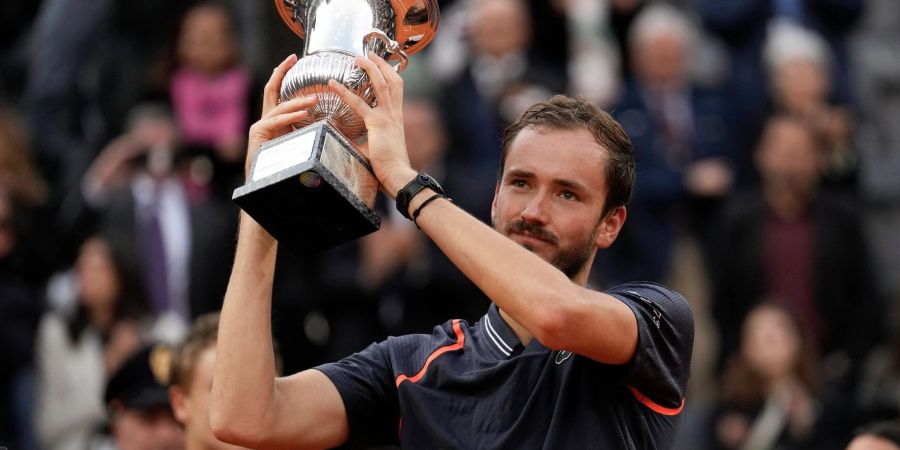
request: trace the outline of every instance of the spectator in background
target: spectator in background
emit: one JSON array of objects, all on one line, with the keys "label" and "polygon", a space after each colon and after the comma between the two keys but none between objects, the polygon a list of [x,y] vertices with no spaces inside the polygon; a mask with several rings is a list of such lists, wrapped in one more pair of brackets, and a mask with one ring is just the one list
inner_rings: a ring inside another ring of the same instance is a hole
[{"label": "spectator in background", "polygon": [[734,109],[734,132],[733,145],[737,146],[741,154],[749,155],[770,109],[770,98],[767,94],[766,74],[762,55],[772,24],[781,21],[789,21],[815,31],[825,38],[833,56],[828,70],[832,85],[833,99],[842,104],[850,103],[853,98],[849,70],[847,38],[865,9],[865,0],[732,0],[724,2],[719,0],[701,0],[697,6],[705,27],[721,39],[731,57],[729,105]]},{"label": "spectator in background", "polygon": [[768,121],[756,154],[756,160],[762,183],[760,188],[735,199],[725,213],[720,226],[715,259],[713,311],[720,335],[722,355],[732,354],[738,347],[740,325],[761,298],[774,298],[795,315],[810,336],[810,342],[824,357],[822,376],[829,402],[824,420],[834,420],[834,431],[853,425],[855,419],[852,407],[856,379],[862,360],[884,332],[881,306],[858,213],[840,200],[819,189],[820,141],[812,129],[802,120],[788,116],[776,116]]},{"label": "spectator in background", "polygon": [[185,450],[235,450],[240,448],[220,441],[213,436],[210,427],[208,405],[211,392],[216,354],[216,346],[219,318],[218,313],[209,313],[197,318],[188,335],[174,354],[170,375],[169,397],[175,418],[183,425],[185,433]]},{"label": "spectator in background", "polygon": [[563,0],[550,2],[564,11],[568,27],[568,42],[569,58],[567,66],[569,84],[568,89],[574,95],[580,95],[605,108],[614,102],[621,86],[622,60],[623,56],[618,50],[616,41],[610,34],[611,29],[610,18],[616,5],[624,2],[618,1],[611,5],[593,0]]},{"label": "spectator in background", "polygon": [[[143,348],[132,355],[110,379],[106,386],[103,398],[108,408],[112,433],[115,442],[113,447],[121,450],[186,450],[185,434],[174,417],[169,401],[168,392],[165,385],[170,374],[172,357],[170,349],[160,346]],[[96,446],[102,449],[110,447],[101,443]]]},{"label": "spectator in background", "polygon": [[176,42],[176,65],[169,83],[169,94],[177,124],[185,145],[212,148],[217,159],[227,162],[240,162],[244,149],[245,134],[250,122],[250,99],[251,74],[241,63],[235,19],[230,9],[222,2],[204,1],[190,8],[183,17]]},{"label": "spectator in background", "polygon": [[135,108],[131,116],[129,131],[112,141],[97,158],[85,176],[81,189],[73,193],[73,206],[64,217],[76,241],[79,230],[97,228],[127,237],[132,252],[144,277],[148,301],[157,319],[158,330],[154,335],[167,342],[179,341],[192,316],[219,309],[227,280],[232,251],[229,245],[236,231],[234,216],[235,206],[228,200],[215,196],[194,195],[189,182],[191,167],[183,151],[177,128],[167,109],[159,105],[150,104]]},{"label": "spectator in background", "polygon": [[689,76],[690,51],[696,39],[696,27],[684,13],[670,5],[656,4],[645,7],[635,20],[629,35],[629,45],[634,77],[613,111],[633,142],[638,174],[634,197],[629,209],[629,222],[624,228],[619,243],[608,252],[609,262],[604,266],[611,270],[605,283],[614,284],[629,279],[666,280],[670,272],[672,248],[679,235],[698,233],[702,239],[707,234],[706,225],[719,202],[730,193],[734,177],[727,139],[729,135],[723,100],[717,93],[695,86]]},{"label": "spectator in background", "polygon": [[736,199],[727,212],[721,228],[722,238],[717,247],[719,254],[714,307],[724,341],[723,350],[730,351],[736,348],[736,329],[758,298],[769,297],[781,299],[813,335],[813,341],[826,355],[838,351],[859,360],[883,332],[879,320],[879,304],[859,216],[838,198],[820,191],[820,139],[803,120],[788,116],[776,116],[769,120],[760,141],[755,160],[763,183],[758,191]]},{"label": "spectator in background", "polygon": [[132,264],[128,263],[121,250],[107,237],[96,236],[87,240],[81,247],[75,267],[78,288],[77,301],[72,312],[49,311],[41,321],[36,344],[37,387],[35,425],[42,448],[50,450],[84,449],[92,436],[105,421],[105,414],[101,399],[105,382],[116,371],[126,358],[141,346],[142,339],[139,327],[146,310],[142,290]]},{"label": "spectator in background", "polygon": [[807,447],[813,440],[813,432],[817,417],[817,356],[801,325],[787,309],[774,302],[763,303],[751,310],[741,328],[741,346],[730,356],[721,383],[721,395],[714,421],[715,449],[794,449]]},{"label": "spectator in background", "polygon": [[851,140],[853,124],[849,109],[844,105],[832,103],[831,57],[826,41],[815,33],[788,22],[772,27],[763,53],[767,69],[774,108],[777,113],[791,115],[806,122],[816,133],[821,141],[823,179],[826,183],[848,188],[855,188],[855,175],[857,156]]},{"label": "spectator in background", "polygon": [[[29,132],[35,141],[37,159],[50,184],[54,200],[76,186],[98,150],[123,131],[128,113],[136,104],[147,100],[150,94],[164,92],[167,88],[166,43],[175,35],[179,18],[197,1],[171,0],[134,0],[123,2],[100,0],[87,4],[77,0],[56,0],[41,2],[30,45],[28,74],[22,106],[26,110]],[[247,49],[260,49],[257,30],[259,6],[254,2],[225,0],[235,6],[243,29],[251,31],[245,42]]]},{"label": "spectator in background", "polygon": [[484,221],[488,221],[490,213],[488,206],[493,192],[491,188],[498,169],[499,137],[504,127],[522,113],[528,106],[555,93],[562,92],[565,87],[565,70],[554,70],[539,57],[528,52],[532,29],[528,6],[524,0],[478,0],[468,2],[466,29],[469,48],[468,64],[458,75],[444,86],[441,108],[445,113],[450,139],[449,170],[471,178],[466,190],[457,192],[454,199],[459,205]]}]

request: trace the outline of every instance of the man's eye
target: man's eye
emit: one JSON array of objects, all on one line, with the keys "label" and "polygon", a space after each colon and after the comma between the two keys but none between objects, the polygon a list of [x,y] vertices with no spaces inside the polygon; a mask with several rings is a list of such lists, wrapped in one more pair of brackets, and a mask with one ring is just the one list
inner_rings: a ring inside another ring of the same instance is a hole
[{"label": "man's eye", "polygon": [[561,193],[561,197],[566,200],[577,200],[577,195],[570,191],[565,191]]},{"label": "man's eye", "polygon": [[527,183],[523,180],[514,180],[510,183],[515,187],[519,188],[523,188],[527,186]]}]

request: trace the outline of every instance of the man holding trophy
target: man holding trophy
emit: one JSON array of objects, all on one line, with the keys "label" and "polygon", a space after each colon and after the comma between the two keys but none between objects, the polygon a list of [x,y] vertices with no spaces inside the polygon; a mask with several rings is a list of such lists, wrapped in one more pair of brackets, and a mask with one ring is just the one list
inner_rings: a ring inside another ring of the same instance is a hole
[{"label": "man holding trophy", "polygon": [[[334,191],[345,194],[348,178],[332,177],[326,164],[303,162],[277,163],[261,176],[255,176],[261,156],[290,135],[303,137],[303,128],[290,133],[291,126],[308,124],[316,108],[335,95],[364,123],[368,142],[359,149],[382,191],[395,199],[401,214],[413,221],[492,302],[486,314],[473,325],[456,319],[434,328],[433,334],[392,337],[340,361],[276,379],[271,332],[271,299],[276,251],[281,238],[266,231],[271,227],[243,211],[234,266],[222,311],[210,417],[216,438],[251,448],[329,448],[347,444],[354,446],[401,444],[410,448],[663,448],[670,446],[683,408],[693,339],[693,321],[689,305],[679,294],[654,283],[629,283],[601,293],[585,287],[596,251],[611,246],[623,225],[634,180],[634,161],[630,141],[611,116],[581,100],[558,96],[532,107],[506,131],[502,142],[501,169],[495,190],[491,228],[454,205],[430,175],[418,173],[409,166],[402,123],[403,82],[393,65],[375,51],[362,51],[351,59],[368,81],[363,93],[344,82],[328,81],[328,92],[278,102],[288,72],[301,64],[292,54],[275,69],[265,88],[262,118],[249,129],[248,187],[261,191],[284,182],[301,198],[322,187],[308,178],[318,176]],[[345,0],[381,11],[393,7],[394,17],[436,17],[436,1]],[[339,4],[342,0],[292,1],[290,17],[310,29],[313,17],[325,17],[316,4]],[[297,150],[312,159],[326,152],[328,131],[303,140],[313,150]],[[397,19],[396,28],[385,32],[392,47],[406,21]],[[349,152],[347,141],[338,136],[334,140]],[[304,244],[294,244],[291,250],[306,251]],[[315,241],[322,236],[306,235],[300,238]]]}]

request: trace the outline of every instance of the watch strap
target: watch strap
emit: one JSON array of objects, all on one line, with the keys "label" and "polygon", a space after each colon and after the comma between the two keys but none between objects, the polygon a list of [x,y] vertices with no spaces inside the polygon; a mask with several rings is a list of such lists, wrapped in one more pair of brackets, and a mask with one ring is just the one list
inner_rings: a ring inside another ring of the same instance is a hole
[{"label": "watch strap", "polygon": [[411,200],[420,192],[425,188],[429,188],[439,194],[445,194],[440,185],[430,176],[424,173],[420,173],[399,191],[396,196],[396,206],[399,212],[407,219],[412,220],[409,211],[409,205]]}]

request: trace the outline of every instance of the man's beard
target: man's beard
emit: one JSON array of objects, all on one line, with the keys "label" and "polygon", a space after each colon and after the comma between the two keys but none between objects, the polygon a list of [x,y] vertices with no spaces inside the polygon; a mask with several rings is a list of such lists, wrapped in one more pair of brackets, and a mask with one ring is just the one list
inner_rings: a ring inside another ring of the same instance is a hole
[{"label": "man's beard", "polygon": [[[565,248],[559,248],[560,252],[547,261],[560,270],[568,277],[572,279],[582,270],[590,257],[593,250],[594,235],[592,234],[578,244]],[[517,220],[510,223],[504,231],[507,237],[514,233],[521,234],[526,234],[554,245],[558,246],[559,242],[559,237],[539,225],[530,224],[521,220]],[[521,245],[530,251],[535,252],[535,249],[528,245]],[[493,228],[497,228],[496,223]]]}]

